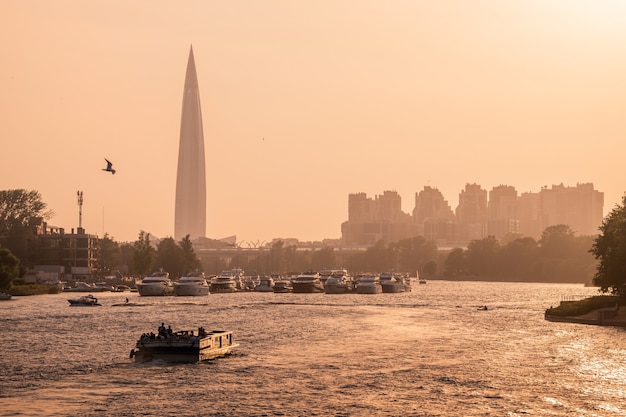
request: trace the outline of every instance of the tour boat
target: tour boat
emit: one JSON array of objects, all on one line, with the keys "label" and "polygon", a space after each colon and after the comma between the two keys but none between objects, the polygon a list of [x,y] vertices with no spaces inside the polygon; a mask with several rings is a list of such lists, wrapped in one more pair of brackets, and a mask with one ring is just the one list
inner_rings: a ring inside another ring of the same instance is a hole
[{"label": "tour boat", "polygon": [[213,359],[231,354],[233,349],[238,346],[233,340],[232,332],[220,330],[207,331],[201,327],[196,332],[189,330],[172,331],[171,328],[166,329],[163,324],[159,328],[157,334],[151,333],[144,333],[136,343],[135,348],[130,351],[130,359],[134,358],[136,362],[149,362],[155,360],[161,360],[167,362],[195,362]]}]

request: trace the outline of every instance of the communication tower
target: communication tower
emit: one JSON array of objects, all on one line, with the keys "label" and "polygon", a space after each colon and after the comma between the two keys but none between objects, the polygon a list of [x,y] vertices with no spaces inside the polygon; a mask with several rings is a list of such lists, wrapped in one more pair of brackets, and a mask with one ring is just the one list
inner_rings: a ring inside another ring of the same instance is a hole
[{"label": "communication tower", "polygon": [[83,192],[81,191],[77,191],[77,195],[79,210],[79,222],[78,227],[81,228],[82,228],[82,214],[83,196]]}]

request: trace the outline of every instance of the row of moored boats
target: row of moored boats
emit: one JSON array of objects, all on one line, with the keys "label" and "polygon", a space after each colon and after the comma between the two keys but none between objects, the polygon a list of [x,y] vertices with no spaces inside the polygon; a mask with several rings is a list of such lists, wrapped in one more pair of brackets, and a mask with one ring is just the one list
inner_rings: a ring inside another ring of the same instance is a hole
[{"label": "row of moored boats", "polygon": [[[243,291],[271,292],[316,293],[338,294],[349,293],[370,294],[385,293],[398,293],[411,291],[411,281],[408,274],[388,273],[350,275],[346,269],[335,269],[297,274],[285,279],[277,278],[270,276],[259,276],[255,277],[245,276],[242,269],[231,269],[209,279],[202,273],[190,274],[181,278],[177,281],[172,281],[167,272],[159,271],[145,277],[136,285],[139,295],[146,296],[165,296],[169,295],[188,296],[203,296],[212,293],[229,293]],[[426,282],[420,279],[420,283]]]}]

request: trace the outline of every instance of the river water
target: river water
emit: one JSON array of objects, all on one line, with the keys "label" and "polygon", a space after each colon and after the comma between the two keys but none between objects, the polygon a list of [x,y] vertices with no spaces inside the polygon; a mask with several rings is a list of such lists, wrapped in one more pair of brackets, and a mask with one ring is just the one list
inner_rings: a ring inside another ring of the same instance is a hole
[{"label": "river water", "polygon": [[[498,416],[626,416],[626,333],[625,329],[549,322],[543,319],[544,310],[564,299],[598,293],[597,289],[565,284],[458,282],[432,280],[425,285],[414,285],[411,293],[363,295],[244,293],[214,294],[204,297],[142,297],[134,293],[98,293],[102,307],[70,307],[67,299],[81,294],[69,293],[16,298],[0,303],[1,336],[0,365],[0,416]],[[176,330],[198,328],[231,330],[240,345],[232,356],[195,364],[135,363],[128,355],[141,333],[155,331],[162,321]],[[137,305],[117,305],[127,297]]]}]

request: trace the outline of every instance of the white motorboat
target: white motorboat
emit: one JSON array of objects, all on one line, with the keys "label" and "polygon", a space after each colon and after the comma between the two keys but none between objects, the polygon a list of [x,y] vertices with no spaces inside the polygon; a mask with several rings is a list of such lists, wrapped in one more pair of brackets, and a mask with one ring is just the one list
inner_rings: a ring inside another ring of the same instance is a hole
[{"label": "white motorboat", "polygon": [[319,278],[323,286],[324,286],[327,281],[332,275],[335,271],[334,269],[324,269],[319,271]]},{"label": "white motorboat", "polygon": [[97,292],[102,292],[107,291],[107,289],[96,285],[87,283],[85,282],[77,281],[74,286],[68,289],[69,292],[86,292],[90,293]]},{"label": "white motorboat", "polygon": [[373,274],[365,274],[367,275],[362,275],[357,278],[356,292],[360,294],[377,294],[382,292],[382,287],[380,281],[379,275]]},{"label": "white motorboat", "polygon": [[191,273],[182,277],[176,282],[174,282],[174,294],[177,296],[204,296],[209,294],[210,287],[203,272],[194,272],[196,273]]},{"label": "white motorboat", "polygon": [[10,300],[12,297],[12,295],[7,293],[0,293],[0,300]]},{"label": "white motorboat", "polygon": [[97,298],[90,294],[89,295],[85,295],[75,299],[67,299],[71,306],[100,306],[101,304],[99,303]]},{"label": "white motorboat", "polygon": [[409,292],[411,289],[410,285],[404,275],[392,273],[381,273],[379,277],[382,290],[383,293],[394,293]]},{"label": "white motorboat", "polygon": [[158,271],[143,278],[141,283],[137,284],[137,289],[140,296],[165,296],[173,294],[173,285],[168,272]]},{"label": "white motorboat", "polygon": [[210,287],[210,293],[230,293],[238,291],[237,281],[235,279],[235,274],[231,271],[222,271],[222,273],[211,280]]},{"label": "white motorboat", "polygon": [[320,293],[324,292],[324,288],[322,282],[320,281],[320,277],[319,273],[313,272],[305,272],[296,276],[291,278],[292,292],[295,293]]},{"label": "white motorboat", "polygon": [[336,270],[332,270],[329,276],[324,284],[324,290],[326,294],[341,294],[351,292],[355,289],[355,282],[352,276],[344,269],[340,269]]}]

